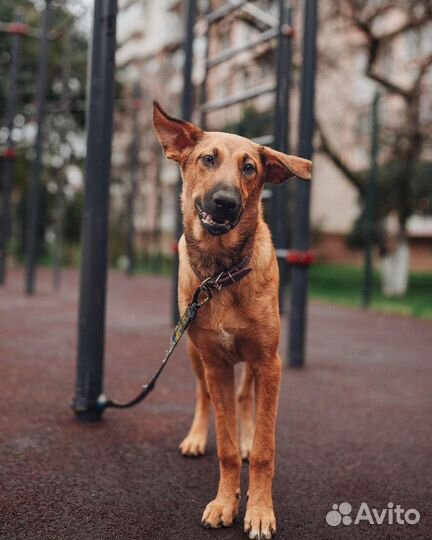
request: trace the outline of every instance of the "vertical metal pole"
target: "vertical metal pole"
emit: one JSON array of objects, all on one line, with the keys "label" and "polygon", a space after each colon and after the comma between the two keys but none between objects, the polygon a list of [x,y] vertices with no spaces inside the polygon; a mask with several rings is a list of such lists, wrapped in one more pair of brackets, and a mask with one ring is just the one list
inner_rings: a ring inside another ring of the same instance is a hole
[{"label": "vertical metal pole", "polygon": [[[299,144],[298,152],[300,157],[311,159],[313,150],[312,146],[314,127],[314,105],[316,61],[317,2],[318,0],[305,0],[303,39],[303,63],[301,83],[301,100],[300,111]],[[293,265],[291,285],[292,285],[289,341],[289,366],[294,367],[300,367],[304,366],[305,350],[307,293],[308,281],[308,266]],[[298,250],[308,250],[310,246],[310,227],[309,216],[311,187],[309,182],[296,180],[295,211],[293,238],[293,249]]]},{"label": "vertical metal pole", "polygon": [[127,202],[127,256],[128,262],[127,271],[128,275],[133,275],[135,268],[135,254],[134,241],[135,229],[134,225],[135,209],[135,200],[137,189],[137,174],[139,162],[139,127],[138,116],[140,108],[141,92],[140,82],[136,81],[133,90],[133,97],[132,104],[133,118],[132,141],[130,152],[130,164],[131,172],[130,185]]},{"label": "vertical metal pole", "polygon": [[[21,46],[20,33],[16,27],[15,31],[11,31],[11,50],[10,61],[9,84],[6,106],[5,121],[5,125],[8,131],[8,138],[6,151],[3,156],[2,173],[1,179],[2,201],[0,220],[0,285],[5,284],[6,280],[7,249],[11,230],[11,207],[10,196],[12,181],[12,172],[13,162],[15,155],[14,143],[12,135],[17,102],[17,75],[19,70]],[[16,23],[20,26],[20,18],[16,16]]]},{"label": "vertical metal pole", "polygon": [[[181,105],[181,113],[182,119],[187,121],[191,120],[193,104],[192,67],[193,59],[193,50],[194,26],[196,11],[196,0],[186,0],[185,34],[183,47],[184,53],[183,78],[183,89]],[[179,266],[178,253],[175,253],[173,259],[172,290],[172,324],[175,325],[179,319],[178,300],[178,270]],[[179,200],[182,188],[180,177],[176,185],[176,241],[178,241],[182,233],[182,219]]]},{"label": "vertical metal pole", "polygon": [[[290,30],[292,15],[292,8],[285,6],[285,0],[279,0],[279,32],[277,56],[277,83],[274,126],[274,146],[278,151],[288,152],[289,97],[291,82],[291,66],[292,44]],[[274,243],[277,249],[287,249],[287,231],[286,227],[288,203],[288,185],[285,183],[280,186],[272,186],[271,211],[270,217]],[[286,282],[287,266],[284,258],[278,258],[280,279],[279,296],[279,312],[284,313],[284,286]]]},{"label": "vertical metal pole", "polygon": [[108,233],[109,190],[111,162],[111,149],[113,118],[113,102],[115,61],[117,0],[95,0],[89,83],[88,91],[87,124],[87,148],[85,172],[85,193],[82,228],[82,248],[78,334],[77,375],[73,408],[77,417],[82,420],[98,420],[102,415],[97,406],[97,400],[102,392],[103,384],[103,367],[104,355]]},{"label": "vertical metal pole", "polygon": [[[60,290],[61,279],[63,252],[63,226],[65,207],[65,195],[64,191],[66,178],[65,165],[64,165],[58,177],[55,210],[55,221],[54,225],[55,235],[55,239],[53,257],[53,285],[55,290]],[[66,143],[67,127],[67,121],[69,113],[70,100],[69,81],[71,77],[71,35],[70,28],[66,28],[64,36],[62,67],[62,87],[61,114],[63,114],[64,122],[62,129],[62,143]]]},{"label": "vertical metal pole", "polygon": [[[207,116],[206,111],[201,107],[206,103],[207,99],[207,86],[209,73],[209,69],[207,63],[209,58],[210,50],[210,37],[211,25],[207,23],[207,30],[205,51],[204,58],[204,77],[201,85],[200,92],[200,126],[202,129],[206,129],[207,120]],[[206,15],[211,12],[211,0],[207,0],[205,5],[204,12]]]},{"label": "vertical metal pole", "polygon": [[284,89],[282,93],[282,101],[281,106],[284,113],[283,131],[282,134],[280,150],[285,153],[289,152],[290,146],[290,114],[290,104],[289,100],[290,96],[292,80],[292,64],[293,42],[293,31],[292,27],[293,9],[290,0],[288,6],[284,8],[283,23],[281,31],[284,37],[283,60],[282,66],[283,70],[282,79],[284,83]]},{"label": "vertical metal pole", "polygon": [[45,114],[48,60],[48,35],[50,20],[51,4],[51,0],[46,1],[42,24],[42,31],[39,51],[36,102],[36,113],[37,131],[35,143],[35,155],[32,165],[31,184],[28,191],[27,207],[26,254],[26,265],[25,288],[26,294],[31,295],[35,293],[36,268],[39,249],[39,218],[41,161],[43,150],[43,127]]},{"label": "vertical metal pole", "polygon": [[368,180],[366,197],[365,220],[365,227],[364,231],[365,235],[364,270],[362,293],[362,303],[365,308],[369,307],[372,295],[373,281],[372,249],[374,225],[375,199],[375,189],[378,170],[379,136],[379,105],[380,95],[377,91],[374,96],[372,110],[372,127],[371,146],[371,162]]}]

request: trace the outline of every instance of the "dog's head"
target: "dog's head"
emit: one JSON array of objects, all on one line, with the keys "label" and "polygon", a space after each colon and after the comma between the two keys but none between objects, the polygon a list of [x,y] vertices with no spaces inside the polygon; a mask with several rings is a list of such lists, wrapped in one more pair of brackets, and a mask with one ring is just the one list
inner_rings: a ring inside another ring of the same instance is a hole
[{"label": "dog's head", "polygon": [[206,132],[194,124],[175,119],[167,115],[155,101],[153,112],[153,121],[155,130],[166,157],[177,161],[181,168],[184,185],[183,211],[194,214],[206,232],[215,236],[223,235],[235,228],[249,208],[258,206],[260,193],[265,182],[278,184],[294,176],[307,180],[311,178],[311,161],[282,153],[254,143],[246,138],[231,134],[219,132]]}]

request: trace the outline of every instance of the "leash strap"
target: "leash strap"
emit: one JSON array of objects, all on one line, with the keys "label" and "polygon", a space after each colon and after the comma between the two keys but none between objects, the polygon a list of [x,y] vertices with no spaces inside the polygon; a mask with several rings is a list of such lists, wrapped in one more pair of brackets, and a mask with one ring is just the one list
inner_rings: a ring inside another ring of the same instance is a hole
[{"label": "leash strap", "polygon": [[108,399],[103,393],[98,399],[97,407],[100,411],[108,407],[122,409],[129,408],[143,401],[154,388],[158,379],[165,367],[176,346],[191,323],[195,318],[199,309],[212,299],[212,288],[219,292],[223,288],[237,282],[250,273],[252,269],[246,267],[250,261],[251,256],[247,256],[235,267],[205,279],[196,290],[193,296],[192,302],[188,305],[184,313],[178,322],[171,337],[169,348],[166,352],[161,364],[148,383],[144,384],[139,394],[134,398],[126,402],[120,402]]}]

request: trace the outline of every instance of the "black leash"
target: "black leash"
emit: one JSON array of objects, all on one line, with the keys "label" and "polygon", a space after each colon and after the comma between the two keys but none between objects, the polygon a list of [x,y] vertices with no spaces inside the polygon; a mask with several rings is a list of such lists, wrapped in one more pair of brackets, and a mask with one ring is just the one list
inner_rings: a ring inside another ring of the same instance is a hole
[{"label": "black leash", "polygon": [[166,365],[170,357],[181,338],[190,324],[195,318],[199,309],[212,299],[212,289],[219,291],[223,288],[237,282],[250,273],[252,269],[246,267],[250,261],[251,256],[247,256],[235,267],[224,271],[217,275],[205,279],[195,291],[192,301],[187,307],[183,315],[177,324],[172,335],[169,347],[159,368],[147,384],[143,385],[140,393],[134,398],[126,402],[119,402],[107,399],[103,394],[98,398],[97,406],[100,411],[110,407],[123,409],[131,407],[143,401],[154,388],[158,379]]}]

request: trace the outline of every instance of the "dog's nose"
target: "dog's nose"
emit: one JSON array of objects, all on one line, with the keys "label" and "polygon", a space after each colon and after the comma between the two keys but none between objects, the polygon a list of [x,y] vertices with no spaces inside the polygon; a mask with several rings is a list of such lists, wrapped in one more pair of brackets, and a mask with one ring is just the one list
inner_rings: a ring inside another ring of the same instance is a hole
[{"label": "dog's nose", "polygon": [[241,205],[240,196],[235,192],[224,189],[220,189],[213,193],[211,200],[215,212],[226,215],[236,215]]}]

